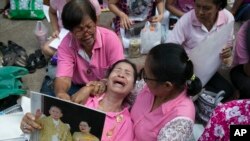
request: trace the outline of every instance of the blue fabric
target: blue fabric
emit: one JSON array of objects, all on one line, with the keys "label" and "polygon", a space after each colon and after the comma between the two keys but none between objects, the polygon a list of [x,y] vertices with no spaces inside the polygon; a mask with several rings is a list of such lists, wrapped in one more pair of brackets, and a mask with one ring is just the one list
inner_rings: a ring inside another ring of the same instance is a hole
[{"label": "blue fabric", "polygon": [[[53,87],[54,83],[53,84],[54,80],[55,79],[51,79],[49,76],[45,76],[44,80],[41,87],[40,92],[44,94],[51,95],[49,96],[54,96],[55,98],[55,95]],[[69,95],[71,96],[75,93],[81,88],[85,85],[77,85],[72,83],[71,86],[71,87],[68,92]]]},{"label": "blue fabric", "polygon": [[245,21],[249,19],[250,19],[250,4],[245,4],[241,6],[237,12],[235,16],[235,21]]}]

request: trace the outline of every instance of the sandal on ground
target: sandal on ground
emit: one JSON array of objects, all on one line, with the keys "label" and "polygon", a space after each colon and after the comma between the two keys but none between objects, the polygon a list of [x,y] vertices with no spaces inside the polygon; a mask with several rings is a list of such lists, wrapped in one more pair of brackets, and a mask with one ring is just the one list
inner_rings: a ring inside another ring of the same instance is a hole
[{"label": "sandal on ground", "polygon": [[19,45],[14,42],[10,40],[8,42],[8,47],[12,50],[20,57],[27,60],[28,58],[28,56],[25,49]]},{"label": "sandal on ground", "polygon": [[30,54],[27,61],[27,65],[26,68],[28,69],[29,73],[34,73],[36,70],[36,60],[35,62],[36,58],[36,57],[34,53]]},{"label": "sandal on ground", "polygon": [[36,68],[42,68],[46,66],[47,64],[47,62],[44,55],[42,53],[41,49],[39,49],[35,51],[35,56]]}]

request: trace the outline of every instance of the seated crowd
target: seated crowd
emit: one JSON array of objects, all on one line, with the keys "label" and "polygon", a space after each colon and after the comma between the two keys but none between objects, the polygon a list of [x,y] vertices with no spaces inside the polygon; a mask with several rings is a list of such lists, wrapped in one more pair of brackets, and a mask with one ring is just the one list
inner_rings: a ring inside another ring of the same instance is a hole
[{"label": "seated crowd", "polygon": [[[230,28],[224,45],[218,53],[210,54],[219,58],[218,63],[230,70],[230,80],[225,78],[218,69],[209,77],[208,82],[204,81],[204,76],[194,74],[197,70],[195,62],[204,58],[188,58],[198,47],[202,48],[201,43],[235,21],[234,17],[239,9],[235,10],[237,6],[230,10],[226,10],[227,0],[202,0],[188,1],[184,4],[181,0],[166,0],[166,6],[162,0],[138,0],[131,2],[124,0],[112,0],[108,1],[109,8],[116,16],[114,20],[115,31],[99,26],[100,6],[96,0],[68,0],[56,5],[56,0],[50,0],[50,14],[54,38],[56,38],[61,29],[65,28],[69,31],[56,50],[49,48],[49,41],[43,46],[43,52],[47,57],[58,56],[55,75],[53,79],[53,87],[43,86],[40,92],[56,97],[84,105],[91,108],[100,110],[107,114],[101,141],[108,141],[142,141],[191,140],[193,136],[193,127],[196,122],[196,116],[197,112],[192,97],[199,94],[204,89],[216,93],[222,90],[225,92],[224,98],[214,110],[199,140],[230,140],[230,124],[250,124],[250,88],[250,21],[246,17],[238,33],[234,33],[234,27]],[[143,67],[136,65],[125,58],[122,43],[120,39],[120,28],[129,29],[133,24],[147,20],[152,23],[161,22],[164,18],[164,7],[179,19],[165,41],[153,47],[148,53]],[[42,129],[34,114],[26,113],[21,122],[21,128],[24,133],[30,133]],[[111,128],[115,121],[111,114],[124,115],[122,123],[114,129],[110,136]],[[128,103],[127,98],[134,91],[136,96],[133,102]],[[138,81],[144,83],[139,89],[136,85]],[[212,64],[206,68],[216,68]],[[56,16],[57,10],[62,15]],[[158,14],[153,13],[156,7]],[[234,46],[234,34],[236,43]]]}]

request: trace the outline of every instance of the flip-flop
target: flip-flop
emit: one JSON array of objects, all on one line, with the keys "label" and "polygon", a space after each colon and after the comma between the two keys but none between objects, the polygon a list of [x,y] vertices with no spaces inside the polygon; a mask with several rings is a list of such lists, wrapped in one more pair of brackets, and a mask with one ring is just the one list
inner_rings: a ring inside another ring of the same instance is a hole
[{"label": "flip-flop", "polygon": [[34,53],[33,53],[29,55],[27,62],[26,68],[28,69],[29,73],[34,73],[36,70],[36,63],[35,59],[36,57]]},{"label": "flip-flop", "polygon": [[27,60],[28,56],[25,49],[21,46],[10,40],[8,42],[8,47],[12,50],[20,57]]},{"label": "flip-flop", "polygon": [[35,52],[35,56],[36,68],[42,68],[46,66],[47,64],[47,62],[44,55],[42,53],[41,49],[37,49]]}]

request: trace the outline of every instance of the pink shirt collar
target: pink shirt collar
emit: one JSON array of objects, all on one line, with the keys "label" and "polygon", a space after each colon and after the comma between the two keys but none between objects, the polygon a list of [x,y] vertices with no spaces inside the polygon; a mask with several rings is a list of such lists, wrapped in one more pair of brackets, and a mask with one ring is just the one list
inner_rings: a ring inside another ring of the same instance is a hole
[{"label": "pink shirt collar", "polygon": [[[223,25],[227,23],[227,18],[224,12],[222,11],[224,10],[220,10],[218,14],[217,20],[216,21],[216,25],[217,27]],[[202,26],[202,25],[201,21],[200,23],[196,16],[195,11],[196,10],[192,10],[191,16],[192,20],[192,25],[197,26]]]}]

